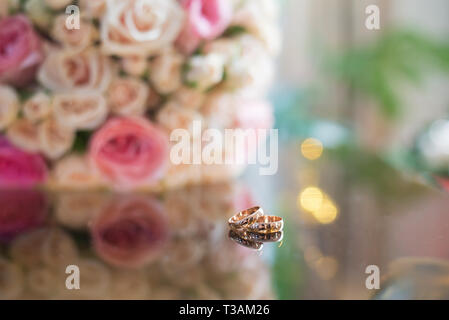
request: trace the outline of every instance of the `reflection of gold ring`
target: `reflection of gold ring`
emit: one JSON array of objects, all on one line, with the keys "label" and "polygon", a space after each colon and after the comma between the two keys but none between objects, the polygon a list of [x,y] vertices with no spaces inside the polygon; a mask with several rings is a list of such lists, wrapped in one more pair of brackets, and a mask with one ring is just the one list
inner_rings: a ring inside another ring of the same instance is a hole
[{"label": "reflection of gold ring", "polygon": [[277,242],[282,240],[283,236],[283,231],[280,231],[272,233],[258,233],[250,231],[238,230],[235,231],[236,236],[248,241],[261,242]]},{"label": "reflection of gold ring", "polygon": [[283,220],[281,217],[273,216],[259,216],[253,223],[249,225],[248,226],[249,231],[266,234],[267,233],[274,233],[282,230],[283,228]]},{"label": "reflection of gold ring", "polygon": [[245,232],[245,235],[246,239],[257,242],[277,242],[282,240],[283,236],[283,231],[277,231],[279,232],[269,233],[261,233],[249,232]]},{"label": "reflection of gold ring", "polygon": [[246,239],[242,237],[241,237],[239,233],[231,229],[229,232],[229,238],[231,239],[240,245],[253,249],[257,250],[261,250],[263,247],[263,243],[261,242],[257,242]]},{"label": "reflection of gold ring", "polygon": [[262,208],[258,206],[252,208],[244,210],[231,217],[228,222],[230,227],[236,229],[242,228],[247,226],[253,223],[264,214]]}]

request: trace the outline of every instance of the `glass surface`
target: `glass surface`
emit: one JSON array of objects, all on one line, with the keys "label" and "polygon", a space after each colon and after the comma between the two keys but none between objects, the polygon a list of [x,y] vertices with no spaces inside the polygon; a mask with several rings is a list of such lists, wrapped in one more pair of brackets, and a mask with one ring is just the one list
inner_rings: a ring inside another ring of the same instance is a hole
[{"label": "glass surface", "polygon": [[[362,177],[356,166],[340,160],[329,152],[325,152],[319,161],[295,160],[296,165],[284,166],[298,150],[295,145],[283,149],[279,174],[269,183],[260,177],[254,182],[250,172],[242,182],[227,182],[204,186],[194,186],[159,194],[128,194],[68,192],[48,193],[36,190],[13,190],[0,192],[0,227],[1,249],[0,297],[26,299],[253,299],[280,298],[285,299],[334,298],[340,299],[391,298],[448,298],[449,264],[444,261],[449,257],[447,248],[449,218],[447,211],[449,201],[443,192],[413,182],[387,166],[376,171],[376,180]],[[261,205],[267,214],[281,215],[285,221],[283,240],[277,243],[266,243],[259,252],[239,245],[229,238],[228,218],[238,212],[254,205]],[[379,291],[366,288],[366,268],[370,265],[378,266],[382,280]],[[68,290],[65,283],[71,274],[71,264],[80,268],[80,290]],[[388,183],[383,184],[377,180],[379,175],[388,175]],[[262,187],[266,184],[271,188],[277,184],[276,193]],[[321,203],[321,210],[309,211]]]}]

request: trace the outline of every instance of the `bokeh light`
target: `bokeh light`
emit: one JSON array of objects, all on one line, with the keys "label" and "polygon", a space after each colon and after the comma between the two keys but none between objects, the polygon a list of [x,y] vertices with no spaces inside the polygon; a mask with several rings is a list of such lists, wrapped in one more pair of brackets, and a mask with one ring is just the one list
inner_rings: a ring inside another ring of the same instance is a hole
[{"label": "bokeh light", "polygon": [[334,204],[329,198],[325,197],[323,200],[321,207],[313,212],[313,214],[315,218],[319,223],[324,224],[329,224],[333,222],[337,217],[338,213],[338,209],[337,208]]},{"label": "bokeh light", "polygon": [[300,194],[298,198],[298,206],[303,209],[310,212],[313,212],[321,208],[324,197],[324,195],[320,188],[314,187],[306,187]]},{"label": "bokeh light", "polygon": [[297,201],[298,208],[303,210],[311,214],[316,222],[323,224],[329,224],[335,221],[338,216],[338,208],[336,204],[332,201],[330,197],[323,192],[320,188],[312,186],[305,188],[299,195]]},{"label": "bokeh light", "polygon": [[321,156],[323,152],[323,144],[318,140],[314,138],[309,138],[305,140],[304,140],[302,144],[301,145],[301,152],[304,157],[309,160],[315,160],[321,157]]}]

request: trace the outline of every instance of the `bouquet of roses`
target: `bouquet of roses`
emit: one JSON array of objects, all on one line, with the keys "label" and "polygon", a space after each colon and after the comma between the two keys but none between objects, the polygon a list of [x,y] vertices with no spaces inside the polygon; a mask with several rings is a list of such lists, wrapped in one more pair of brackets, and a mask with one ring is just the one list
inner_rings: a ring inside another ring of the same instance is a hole
[{"label": "bouquet of roses", "polygon": [[174,144],[170,137],[173,130],[181,128],[191,132],[191,140],[202,141],[202,137],[191,130],[193,121],[201,121],[204,128],[269,128],[272,124],[272,109],[265,96],[273,76],[273,61],[280,45],[276,0],[0,0],[0,187],[13,188],[40,185],[56,188],[87,188],[110,187],[122,189],[158,189],[200,182],[216,181],[240,173],[242,166],[175,164],[170,159],[170,151]]}]

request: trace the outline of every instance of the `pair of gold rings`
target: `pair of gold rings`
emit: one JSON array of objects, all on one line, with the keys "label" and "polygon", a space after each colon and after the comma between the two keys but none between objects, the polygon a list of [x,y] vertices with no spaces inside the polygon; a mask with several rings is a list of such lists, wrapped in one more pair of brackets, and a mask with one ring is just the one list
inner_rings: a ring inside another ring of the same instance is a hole
[{"label": "pair of gold rings", "polygon": [[265,216],[262,208],[258,206],[241,211],[229,219],[228,223],[231,229],[228,236],[233,240],[242,245],[253,249],[260,250],[262,247],[264,242],[277,242],[282,240],[283,234],[283,218],[276,216]]}]

